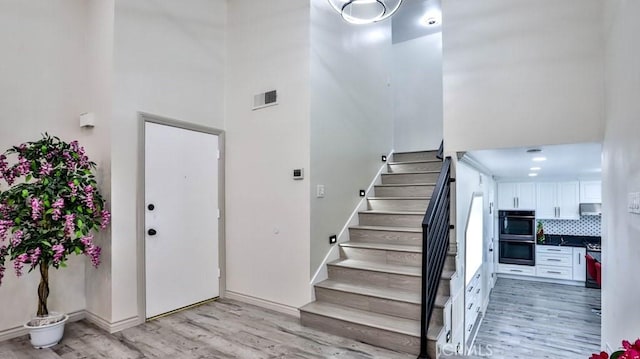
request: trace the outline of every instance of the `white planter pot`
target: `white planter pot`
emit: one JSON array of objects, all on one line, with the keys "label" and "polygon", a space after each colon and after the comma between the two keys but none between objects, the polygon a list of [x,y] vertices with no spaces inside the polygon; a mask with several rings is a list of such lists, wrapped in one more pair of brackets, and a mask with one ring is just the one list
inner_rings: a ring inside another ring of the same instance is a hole
[{"label": "white planter pot", "polygon": [[23,326],[29,330],[31,344],[37,349],[49,348],[59,343],[63,336],[64,332],[64,326],[68,319],[68,315],[64,314],[63,319],[55,323],[39,326],[32,326],[28,323]]}]

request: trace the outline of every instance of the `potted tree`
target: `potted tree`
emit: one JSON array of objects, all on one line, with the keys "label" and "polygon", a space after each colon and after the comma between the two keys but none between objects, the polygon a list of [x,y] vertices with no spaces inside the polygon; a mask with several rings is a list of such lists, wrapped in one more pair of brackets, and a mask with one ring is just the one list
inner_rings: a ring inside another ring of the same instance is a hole
[{"label": "potted tree", "polygon": [[105,208],[105,202],[98,189],[93,172],[97,165],[88,159],[84,149],[75,141],[68,143],[44,133],[42,139],[12,147],[0,155],[0,286],[9,261],[13,261],[13,268],[18,278],[26,271],[31,272],[37,268],[40,273],[37,315],[24,326],[30,330],[31,344],[38,349],[56,345],[62,337],[67,315],[50,312],[47,303],[50,290],[49,281],[49,269],[66,267],[66,261],[71,254],[84,254],[90,257],[92,264],[97,267],[100,262],[100,247],[94,244],[93,233],[107,227],[111,215]]}]

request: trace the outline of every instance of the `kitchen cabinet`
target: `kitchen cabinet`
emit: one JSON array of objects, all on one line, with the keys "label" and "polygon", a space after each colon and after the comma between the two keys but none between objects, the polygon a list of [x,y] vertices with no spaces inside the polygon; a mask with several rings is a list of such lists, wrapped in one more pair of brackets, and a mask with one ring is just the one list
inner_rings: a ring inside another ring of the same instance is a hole
[{"label": "kitchen cabinet", "polygon": [[470,338],[476,323],[478,317],[482,310],[482,283],[481,276],[482,268],[480,268],[474,275],[465,289],[465,331],[466,341]]},{"label": "kitchen cabinet", "polygon": [[535,183],[529,182],[504,182],[502,183],[498,183],[498,210],[534,210],[536,207],[536,188]]},{"label": "kitchen cabinet", "polygon": [[575,181],[569,182],[551,182],[537,183],[536,194],[536,217],[540,219],[554,219],[577,220],[580,218],[579,212],[580,194],[580,187],[579,182]]},{"label": "kitchen cabinet", "polygon": [[601,193],[602,189],[602,185],[601,181],[580,181],[580,203],[602,203],[602,195]]},{"label": "kitchen cabinet", "polygon": [[577,281],[581,281],[581,282],[586,280],[586,266],[585,262],[586,248],[573,248],[573,280]]}]

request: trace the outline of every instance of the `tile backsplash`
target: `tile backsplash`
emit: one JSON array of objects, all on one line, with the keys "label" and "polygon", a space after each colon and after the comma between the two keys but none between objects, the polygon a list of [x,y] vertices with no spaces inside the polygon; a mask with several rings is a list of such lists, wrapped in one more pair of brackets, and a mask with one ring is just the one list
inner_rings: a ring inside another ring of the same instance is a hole
[{"label": "tile backsplash", "polygon": [[601,236],[601,216],[583,216],[578,220],[540,220],[543,224],[544,233],[547,234],[570,235],[585,236]]}]

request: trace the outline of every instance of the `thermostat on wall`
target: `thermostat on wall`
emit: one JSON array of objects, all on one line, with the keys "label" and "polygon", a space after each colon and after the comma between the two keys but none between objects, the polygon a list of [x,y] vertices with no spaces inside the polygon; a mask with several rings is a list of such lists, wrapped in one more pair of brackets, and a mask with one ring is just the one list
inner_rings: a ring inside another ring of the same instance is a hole
[{"label": "thermostat on wall", "polygon": [[276,105],[278,104],[277,99],[277,90],[272,90],[266,92],[255,95],[254,98],[253,110],[257,110],[263,108]]}]

